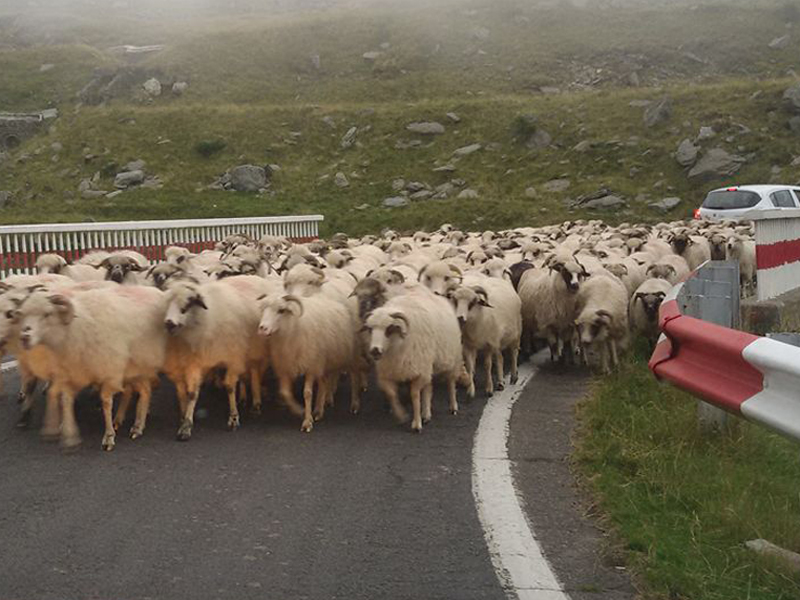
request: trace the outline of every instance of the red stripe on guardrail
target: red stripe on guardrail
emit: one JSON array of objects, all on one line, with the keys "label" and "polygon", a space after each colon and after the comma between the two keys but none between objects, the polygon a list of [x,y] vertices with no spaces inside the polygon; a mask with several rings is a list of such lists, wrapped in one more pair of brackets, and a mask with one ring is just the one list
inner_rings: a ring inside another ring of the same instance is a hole
[{"label": "red stripe on guardrail", "polygon": [[760,270],[774,268],[786,264],[800,261],[800,240],[788,240],[770,244],[758,245],[756,249],[756,256],[757,268]]}]

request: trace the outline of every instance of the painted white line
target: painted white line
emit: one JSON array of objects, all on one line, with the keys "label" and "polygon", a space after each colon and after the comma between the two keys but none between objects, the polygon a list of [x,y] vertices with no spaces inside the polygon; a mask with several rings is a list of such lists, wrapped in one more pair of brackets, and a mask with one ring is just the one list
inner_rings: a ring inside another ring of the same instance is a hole
[{"label": "painted white line", "polygon": [[526,384],[536,373],[536,367],[525,365],[519,369],[519,384],[507,388],[489,399],[481,417],[473,445],[472,491],[494,568],[499,580],[509,597],[521,600],[568,600],[569,598],[552,570],[537,541],[516,492],[507,447],[510,419],[513,406]]},{"label": "painted white line", "polygon": [[18,365],[18,360],[12,360],[6,362],[0,363],[0,372],[4,373],[16,369]]}]

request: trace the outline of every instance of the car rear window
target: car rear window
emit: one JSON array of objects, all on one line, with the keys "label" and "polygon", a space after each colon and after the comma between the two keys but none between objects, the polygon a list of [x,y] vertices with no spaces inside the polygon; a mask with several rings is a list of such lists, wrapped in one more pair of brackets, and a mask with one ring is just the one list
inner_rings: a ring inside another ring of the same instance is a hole
[{"label": "car rear window", "polygon": [[783,190],[772,193],[770,197],[774,206],[777,207],[787,208],[791,208],[795,207],[794,200],[790,191],[786,190]]},{"label": "car rear window", "polygon": [[740,209],[751,208],[758,204],[761,198],[757,193],[749,191],[737,190],[724,190],[720,191],[709,192],[702,205],[703,208],[720,210],[729,209]]}]

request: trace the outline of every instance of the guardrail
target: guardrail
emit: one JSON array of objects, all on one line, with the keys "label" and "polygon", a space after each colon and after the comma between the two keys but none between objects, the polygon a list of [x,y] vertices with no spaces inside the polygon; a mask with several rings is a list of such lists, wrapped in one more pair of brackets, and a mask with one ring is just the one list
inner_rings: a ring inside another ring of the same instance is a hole
[{"label": "guardrail", "polygon": [[800,440],[800,348],[774,340],[731,329],[684,314],[678,296],[686,284],[682,283],[674,287],[665,298],[660,308],[659,323],[662,334],[649,361],[649,367],[657,378],[666,381],[723,410],[766,426],[792,439]]},{"label": "guardrail", "polygon": [[746,218],[754,220],[755,232],[757,272],[757,297],[759,301],[770,299],[800,286],[800,209],[767,209],[747,211]]},{"label": "guardrail", "polygon": [[69,260],[76,260],[91,250],[134,249],[152,261],[164,259],[164,250],[169,246],[184,246],[194,252],[212,248],[216,242],[233,233],[245,233],[257,239],[266,234],[284,236],[296,242],[305,242],[318,238],[318,225],[325,218],[320,215],[257,217],[222,219],[203,219],[77,223],[63,224],[35,224],[0,226],[0,278],[13,274],[31,274],[37,258],[42,253],[57,253]]}]

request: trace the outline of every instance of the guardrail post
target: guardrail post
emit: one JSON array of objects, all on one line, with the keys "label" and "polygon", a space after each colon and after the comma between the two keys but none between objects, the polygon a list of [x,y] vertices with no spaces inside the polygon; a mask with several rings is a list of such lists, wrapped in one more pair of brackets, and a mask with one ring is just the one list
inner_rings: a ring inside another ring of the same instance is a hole
[{"label": "guardrail post", "polygon": [[755,231],[757,274],[757,300],[761,301],[771,299],[800,286],[800,209],[767,209],[747,211],[747,218],[753,220]]}]

